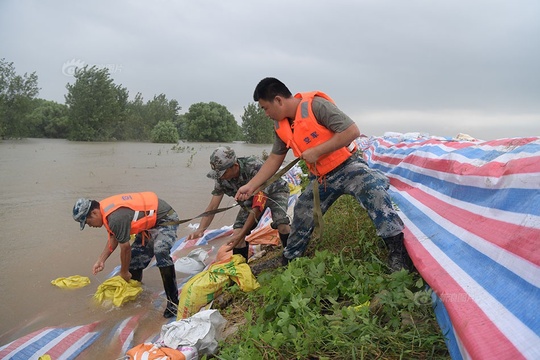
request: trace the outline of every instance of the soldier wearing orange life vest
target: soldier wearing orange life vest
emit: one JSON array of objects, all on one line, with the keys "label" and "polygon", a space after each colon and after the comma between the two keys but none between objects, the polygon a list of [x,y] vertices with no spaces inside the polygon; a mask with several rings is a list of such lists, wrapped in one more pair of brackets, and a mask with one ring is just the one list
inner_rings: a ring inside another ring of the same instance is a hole
[{"label": "soldier wearing orange life vest", "polygon": [[369,168],[366,162],[356,154],[355,139],[361,136],[358,127],[349,117],[336,107],[331,98],[322,92],[299,93],[294,96],[282,82],[274,78],[265,78],[259,82],[254,92],[254,99],[275,123],[276,138],[270,155],[258,173],[250,182],[239,189],[235,197],[239,201],[246,199],[279,169],[289,149],[293,149],[295,156],[302,158],[308,166],[312,178],[318,178],[318,182],[312,182],[302,193],[296,203],[288,243],[283,255],[285,263],[304,254],[314,228],[313,185],[318,186],[322,215],[343,194],[353,195],[367,211],[377,230],[377,234],[382,237],[389,249],[388,265],[391,270],[412,269],[412,263],[403,242],[403,223],[393,208],[387,189],[389,184],[388,179],[380,172]]},{"label": "soldier wearing orange life vest", "polygon": [[114,233],[110,228],[108,218],[108,216],[121,207],[126,207],[136,212],[130,226],[130,235],[138,234],[155,226],[157,218],[158,199],[156,194],[148,192],[144,193],[123,194],[112,196],[101,201],[100,202],[100,210],[104,225],[109,233],[109,237],[114,237]]},{"label": "soldier wearing orange life vest", "polygon": [[[334,134],[331,130],[318,123],[311,106],[314,97],[319,96],[333,103],[332,99],[322,92],[315,91],[308,93],[298,94],[294,97],[302,99],[302,101],[298,107],[294,123],[294,131],[287,118],[275,122],[275,130],[280,139],[286,144],[287,148],[292,148],[295,156],[300,158],[304,151],[312,147],[317,146],[331,139]],[[343,147],[320,156],[315,163],[306,163],[311,173],[318,176],[322,176],[334,169],[350,157],[353,152],[345,147]]]},{"label": "soldier wearing orange life vest", "polygon": [[[164,313],[164,317],[175,317],[177,313],[178,297],[178,291],[173,260],[170,255],[170,251],[176,240],[177,225],[173,223],[178,220],[178,215],[170,205],[152,192],[142,192],[140,193],[128,193],[111,196],[99,202],[82,198],[77,201],[73,209],[73,218],[80,223],[81,231],[87,224],[93,227],[105,227],[108,233],[108,240],[106,246],[93,267],[93,274],[103,271],[105,262],[113,251],[119,246],[120,250],[121,269],[119,273],[126,281],[133,280],[142,281],[142,271],[147,267],[154,256],[162,278],[163,285],[167,299],[167,306]],[[133,244],[129,245],[130,235],[136,235]]]}]

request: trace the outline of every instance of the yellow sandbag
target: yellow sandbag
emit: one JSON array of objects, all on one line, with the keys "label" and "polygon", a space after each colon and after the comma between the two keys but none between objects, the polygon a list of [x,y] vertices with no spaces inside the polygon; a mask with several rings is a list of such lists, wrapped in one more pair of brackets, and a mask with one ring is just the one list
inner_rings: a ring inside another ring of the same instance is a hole
[{"label": "yellow sandbag", "polygon": [[240,255],[233,255],[230,260],[214,263],[208,269],[197,274],[190,279],[183,287],[180,295],[177,320],[185,319],[198,312],[200,308],[211,302],[217,296],[221,293],[224,287],[229,284],[231,280],[238,284],[241,290],[248,292],[256,289],[261,286],[254,277],[248,264],[246,264],[244,257]]},{"label": "yellow sandbag", "polygon": [[301,185],[295,185],[291,183],[288,183],[289,188],[290,192],[290,196],[291,195],[301,192],[302,188]]},{"label": "yellow sandbag", "polygon": [[119,275],[111,278],[103,282],[98,288],[94,296],[94,298],[99,304],[106,300],[110,300],[116,307],[120,307],[126,302],[137,299],[136,298],[143,290],[139,281],[133,280],[127,282]]},{"label": "yellow sandbag", "polygon": [[74,275],[74,276],[65,277],[61,277],[51,281],[51,285],[52,284],[61,288],[71,288],[71,289],[84,287],[90,284],[90,279],[87,277],[82,276],[78,275]]},{"label": "yellow sandbag", "polygon": [[40,360],[52,360],[50,356],[51,355],[46,354],[41,356],[37,359]]},{"label": "yellow sandbag", "polygon": [[237,283],[242,291],[248,292],[256,289],[260,286],[256,279],[253,275],[249,266],[243,256],[239,255],[232,255],[233,251],[231,250],[224,253],[224,249],[228,246],[224,245],[218,249],[216,260],[206,271],[207,272],[224,275]]}]

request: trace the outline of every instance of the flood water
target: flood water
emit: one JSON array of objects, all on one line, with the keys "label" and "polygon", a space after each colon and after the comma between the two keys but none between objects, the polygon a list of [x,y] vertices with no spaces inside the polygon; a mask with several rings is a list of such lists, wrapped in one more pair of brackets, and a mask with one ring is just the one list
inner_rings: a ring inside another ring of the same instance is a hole
[{"label": "flood water", "polygon": [[[72,207],[79,197],[100,200],[111,195],[127,192],[152,191],[165,200],[179,213],[180,220],[190,218],[202,213],[210,200],[213,181],[205,177],[209,169],[209,156],[218,143],[180,143],[175,150],[171,144],[113,142],[95,143],[45,139],[27,139],[15,141],[0,141],[0,301],[2,305],[0,315],[0,346],[45,327],[70,327],[99,321],[104,334],[123,319],[138,313],[142,314],[139,329],[134,338],[135,345],[147,339],[152,333],[157,333],[166,321],[162,316],[163,307],[156,309],[152,304],[155,294],[162,292],[161,278],[155,266],[144,271],[144,291],[137,300],[117,309],[99,307],[91,300],[98,286],[119,263],[119,249],[112,254],[106,263],[105,270],[94,276],[90,270],[106,244],[107,238],[106,229],[87,227],[80,232],[79,224],[72,219]],[[112,346],[102,335],[93,348],[100,347],[98,356],[94,350],[83,353],[79,358],[120,358],[119,349]],[[91,284],[83,288],[67,290],[51,285],[52,280],[73,275],[89,276]],[[239,156],[262,155],[263,151],[270,152],[271,145],[234,144],[228,144],[234,148]],[[217,228],[232,224],[237,210],[233,209],[216,215],[210,228]],[[190,233],[189,222],[179,226],[178,240]],[[221,206],[234,205],[234,199],[225,197]]]}]

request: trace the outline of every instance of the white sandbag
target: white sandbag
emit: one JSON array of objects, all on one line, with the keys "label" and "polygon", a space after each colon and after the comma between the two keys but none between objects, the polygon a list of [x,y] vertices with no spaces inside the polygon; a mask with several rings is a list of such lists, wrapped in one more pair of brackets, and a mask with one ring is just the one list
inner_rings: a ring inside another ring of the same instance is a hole
[{"label": "white sandbag", "polygon": [[197,348],[200,355],[207,354],[214,354],[218,347],[218,343],[222,338],[224,328],[227,321],[217,310],[204,310],[197,313],[189,318],[176,321],[163,325],[161,330],[160,337],[157,343],[162,344],[170,348],[176,349],[183,346],[191,346]]},{"label": "white sandbag", "polygon": [[201,248],[198,248],[191,251],[187,256],[177,259],[174,264],[176,272],[179,272],[191,275],[194,275],[202,271],[206,266],[205,262],[209,256],[207,251]]}]

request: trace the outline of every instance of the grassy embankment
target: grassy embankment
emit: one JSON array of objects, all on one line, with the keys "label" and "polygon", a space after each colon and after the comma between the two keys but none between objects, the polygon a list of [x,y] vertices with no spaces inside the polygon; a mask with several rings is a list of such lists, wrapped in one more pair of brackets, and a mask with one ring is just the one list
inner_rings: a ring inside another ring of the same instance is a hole
[{"label": "grassy embankment", "polygon": [[293,261],[286,267],[262,272],[258,277],[261,288],[247,295],[234,286],[226,290],[234,298],[231,304],[220,313],[231,322],[240,324],[236,332],[220,344],[219,359],[385,359],[450,359],[441,331],[436,321],[430,302],[430,293],[425,290],[425,283],[418,273],[403,271],[390,274],[385,264],[387,252],[366,213],[351,196],[342,196],[325,215],[323,239],[310,245],[307,256]]}]

